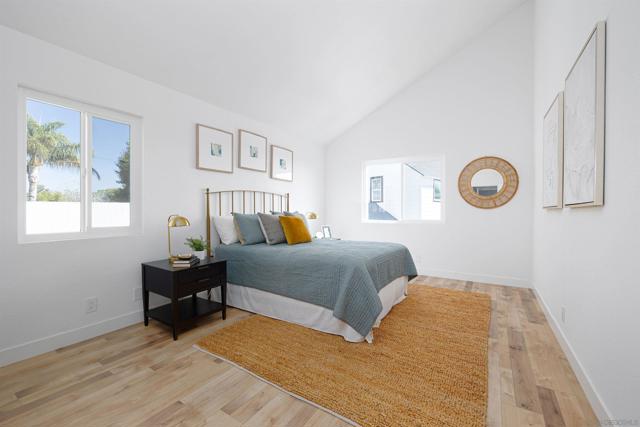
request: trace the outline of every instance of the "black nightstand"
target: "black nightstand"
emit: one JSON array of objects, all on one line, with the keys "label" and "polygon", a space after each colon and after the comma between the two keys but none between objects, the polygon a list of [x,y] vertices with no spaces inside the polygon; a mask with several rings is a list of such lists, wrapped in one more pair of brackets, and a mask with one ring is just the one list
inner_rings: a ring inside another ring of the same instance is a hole
[{"label": "black nightstand", "polygon": [[[223,320],[226,318],[226,286],[227,282],[226,261],[208,258],[189,268],[173,268],[168,259],[161,260],[142,264],[143,303],[145,327],[150,317],[171,327],[173,331],[173,340],[177,339],[178,333],[194,323],[197,318],[221,311]],[[171,299],[171,303],[154,308],[149,310],[149,291]],[[216,287],[221,287],[221,303],[211,301],[210,290]],[[208,291],[208,298],[206,299],[197,296],[197,292]]]}]

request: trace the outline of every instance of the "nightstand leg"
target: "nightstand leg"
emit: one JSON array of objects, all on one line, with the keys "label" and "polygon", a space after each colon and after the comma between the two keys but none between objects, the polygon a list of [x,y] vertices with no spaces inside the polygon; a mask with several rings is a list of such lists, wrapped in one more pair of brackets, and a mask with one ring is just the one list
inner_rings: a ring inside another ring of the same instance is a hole
[{"label": "nightstand leg", "polygon": [[175,297],[173,298],[172,299],[172,318],[173,336],[173,340],[177,340],[177,335],[178,337],[177,331],[179,327],[180,316],[179,313],[179,300]]},{"label": "nightstand leg", "polygon": [[149,292],[145,290],[143,290],[143,301],[144,321],[144,326],[148,326],[149,322],[149,318],[148,314],[149,310]]},{"label": "nightstand leg", "polygon": [[143,266],[142,271],[142,287],[143,285],[142,294],[143,303],[144,325],[148,327],[149,319],[148,315],[149,309],[149,291],[147,290],[146,283],[145,270]]},{"label": "nightstand leg", "polygon": [[222,319],[225,320],[226,318],[226,287],[227,289],[226,278],[225,280],[221,287],[221,302],[223,306],[222,311]]}]

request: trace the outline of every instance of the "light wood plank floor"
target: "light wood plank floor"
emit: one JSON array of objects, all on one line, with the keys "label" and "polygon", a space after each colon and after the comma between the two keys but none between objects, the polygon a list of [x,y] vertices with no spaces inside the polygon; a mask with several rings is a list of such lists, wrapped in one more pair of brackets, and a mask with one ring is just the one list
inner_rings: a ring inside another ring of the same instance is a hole
[{"label": "light wood plank floor", "polygon": [[[226,426],[341,426],[345,423],[260,381],[238,369],[193,348],[193,343],[207,333],[251,315],[231,308],[226,321],[218,320],[205,322],[199,327],[183,334],[174,342],[165,328],[152,321],[147,328],[140,324],[20,362],[0,369],[0,426]],[[582,426],[599,425],[532,292],[528,290],[420,276],[417,283],[466,291],[487,293],[492,297],[493,307],[490,335],[488,426]]]}]

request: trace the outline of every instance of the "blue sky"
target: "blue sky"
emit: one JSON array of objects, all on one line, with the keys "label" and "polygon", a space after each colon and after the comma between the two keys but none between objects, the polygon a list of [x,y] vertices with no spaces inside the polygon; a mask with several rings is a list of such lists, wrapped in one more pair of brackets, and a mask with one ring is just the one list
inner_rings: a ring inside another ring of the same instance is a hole
[{"label": "blue sky", "polygon": [[[93,168],[97,170],[101,177],[100,181],[94,177],[92,181],[92,191],[108,188],[117,188],[121,186],[117,182],[116,163],[119,157],[126,147],[126,143],[130,137],[130,129],[128,125],[98,118],[93,118],[92,126],[93,134]],[[40,123],[58,121],[66,123],[59,131],[67,137],[69,141],[76,144],[80,142],[81,117],[78,111],[54,105],[32,100],[27,100],[27,113]],[[80,175],[78,170],[51,168],[46,166],[41,169],[39,183],[54,191],[80,191]]]}]

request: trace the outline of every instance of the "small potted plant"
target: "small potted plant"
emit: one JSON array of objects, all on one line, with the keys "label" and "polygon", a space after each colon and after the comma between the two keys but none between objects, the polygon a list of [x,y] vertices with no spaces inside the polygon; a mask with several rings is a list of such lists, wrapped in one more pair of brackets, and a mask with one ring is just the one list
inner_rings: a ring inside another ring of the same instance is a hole
[{"label": "small potted plant", "polygon": [[186,245],[192,249],[194,253],[200,260],[204,260],[207,255],[207,250],[209,249],[209,245],[207,241],[201,236],[198,238],[191,237],[186,239]]}]

